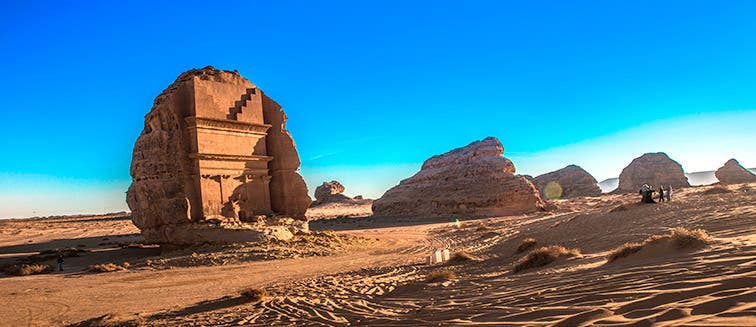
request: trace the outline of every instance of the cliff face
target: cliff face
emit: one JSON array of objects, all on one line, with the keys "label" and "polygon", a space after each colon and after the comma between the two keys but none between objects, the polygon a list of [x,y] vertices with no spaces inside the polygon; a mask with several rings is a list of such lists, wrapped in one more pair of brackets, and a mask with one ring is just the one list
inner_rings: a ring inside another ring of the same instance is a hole
[{"label": "cliff face", "polygon": [[503,146],[497,139],[491,137],[431,158],[426,161],[419,172],[389,190],[379,199],[373,203],[373,214],[378,216],[413,217],[460,216],[487,216],[508,215],[532,212],[543,208],[544,204],[533,184],[523,177],[515,175],[515,167],[509,160],[503,157]]},{"label": "cliff face", "polygon": [[715,176],[721,183],[728,184],[749,183],[756,182],[756,176],[750,171],[740,165],[738,161],[734,159],[730,159],[721,167],[715,172]]},{"label": "cliff face", "polygon": [[637,192],[644,183],[656,188],[670,185],[674,188],[689,187],[690,185],[686,177],[680,164],[673,160],[663,152],[657,153],[647,153],[633,160],[622,172],[619,177],[619,186],[613,193],[622,193]]},{"label": "cliff face", "polygon": [[601,195],[601,191],[594,177],[577,165],[570,165],[566,167],[549,173],[537,176],[533,180],[534,184],[539,191],[542,198],[546,199],[567,198],[582,196],[597,196]]}]

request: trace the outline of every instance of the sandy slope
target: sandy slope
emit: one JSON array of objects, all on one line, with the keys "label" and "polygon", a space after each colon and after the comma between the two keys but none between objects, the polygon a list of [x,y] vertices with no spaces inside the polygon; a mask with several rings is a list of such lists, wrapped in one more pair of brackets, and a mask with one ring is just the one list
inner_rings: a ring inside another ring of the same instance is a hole
[{"label": "sandy slope", "polygon": [[[709,187],[685,189],[669,204],[634,206],[635,197],[614,195],[557,202],[558,210],[534,215],[464,221],[460,229],[447,222],[419,224],[406,221],[377,220],[370,218],[344,218],[312,223],[314,229],[328,229],[382,240],[374,244],[335,256],[258,262],[235,265],[154,270],[148,269],[100,274],[74,273],[0,278],[0,296],[7,305],[0,307],[0,324],[9,326],[66,324],[110,313],[123,313],[119,319],[137,318],[145,325],[415,325],[461,325],[465,324],[577,326],[583,324],[614,326],[686,325],[691,326],[756,326],[756,184],[747,189],[731,185],[731,193],[705,194]],[[632,256],[607,264],[605,258],[610,250],[626,242],[636,242],[678,226],[707,229],[715,238],[713,245],[690,251],[670,251]],[[525,236],[538,239],[538,246],[556,244],[581,249],[584,255],[513,275],[512,264],[523,255],[514,251]],[[436,248],[467,249],[482,260],[453,266],[434,267],[423,264],[423,256]],[[0,252],[32,250],[14,230],[18,225],[0,224]],[[245,286],[265,286],[273,295],[258,303],[248,303],[236,294]],[[428,284],[423,281],[425,274],[436,269],[452,269],[460,278],[451,282]],[[113,229],[106,224],[79,232],[84,238],[92,238],[100,227],[102,233],[128,234],[126,225]],[[53,238],[42,230],[25,231],[41,241]],[[64,234],[72,240],[58,242],[76,244],[82,241],[75,234]],[[130,255],[112,250],[117,257]],[[610,211],[622,205],[625,210]]]}]

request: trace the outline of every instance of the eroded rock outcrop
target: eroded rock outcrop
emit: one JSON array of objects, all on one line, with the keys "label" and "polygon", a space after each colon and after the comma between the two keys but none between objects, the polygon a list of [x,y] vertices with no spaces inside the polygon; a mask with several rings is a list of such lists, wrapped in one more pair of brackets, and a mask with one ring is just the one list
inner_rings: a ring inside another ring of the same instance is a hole
[{"label": "eroded rock outcrop", "polygon": [[715,172],[715,176],[721,183],[728,184],[749,183],[756,182],[756,176],[750,171],[741,165],[740,165],[738,161],[734,159],[730,159],[721,167]]},{"label": "eroded rock outcrop", "polygon": [[[304,181],[298,172],[300,162],[293,140],[285,127],[286,117],[280,106],[238,73],[206,67],[185,72],[156,98],[152,109],[145,117],[144,129],[135,143],[131,168],[132,183],[127,193],[127,202],[132,212],[132,221],[142,232],[148,242],[180,244],[204,242],[247,241],[292,237],[288,226],[261,223],[269,217],[278,222],[285,221],[275,215],[283,215],[299,220],[296,225],[305,229],[304,215],[310,201]],[[255,226],[243,222],[254,222]]]},{"label": "eroded rock outcrop", "polygon": [[647,153],[633,160],[620,174],[618,188],[612,193],[621,193],[638,192],[643,184],[647,184],[655,188],[662,186],[666,188],[669,184],[675,189],[683,187],[690,187],[687,177],[686,177],[680,164],[673,160],[666,154],[662,152],[656,153]]},{"label": "eroded rock outcrop", "polygon": [[314,206],[326,203],[345,203],[353,201],[353,199],[343,194],[345,187],[339,182],[334,180],[330,182],[325,182],[321,185],[317,187],[314,193],[316,200],[311,204]]},{"label": "eroded rock outcrop", "polygon": [[470,216],[494,216],[518,214],[542,210],[545,205],[532,183],[522,176],[515,175],[515,168],[511,161],[503,157],[503,146],[496,138],[491,137],[431,158],[424,162],[420,171],[410,178],[403,180],[396,186],[390,189],[379,199],[375,200],[372,208],[375,216],[407,217]]},{"label": "eroded rock outcrop", "polygon": [[577,165],[570,165],[561,169],[535,177],[533,180],[534,184],[539,191],[542,198],[547,199],[569,198],[580,196],[597,196],[601,195],[601,190],[598,185],[596,179],[586,171]]}]

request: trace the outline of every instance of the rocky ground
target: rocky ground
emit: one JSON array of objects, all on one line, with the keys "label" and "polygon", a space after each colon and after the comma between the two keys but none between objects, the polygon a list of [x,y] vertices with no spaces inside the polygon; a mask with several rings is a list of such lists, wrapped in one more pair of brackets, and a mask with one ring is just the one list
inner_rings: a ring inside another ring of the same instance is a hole
[{"label": "rocky ground", "polygon": [[[305,325],[459,325],[470,324],[519,325],[688,326],[753,326],[756,320],[756,184],[681,189],[669,204],[636,205],[637,195],[608,195],[553,201],[553,211],[526,215],[462,221],[459,225],[441,218],[418,221],[368,217],[331,219],[311,222],[312,230],[335,230],[304,237],[301,244],[237,245],[160,253],[160,249],[128,244],[141,242],[136,230],[124,216],[0,221],[0,261],[6,264],[56,247],[85,249],[66,260],[67,271],[37,275],[0,277],[0,325],[144,325],[148,326]],[[609,263],[607,259],[615,248],[667,233],[674,227],[705,230],[713,237],[706,246],[642,251]],[[580,250],[580,254],[514,273],[514,267],[533,249],[553,245]],[[453,253],[464,250],[470,255],[454,264],[427,265],[424,258],[438,248],[449,248]],[[129,269],[97,274],[84,271],[91,263],[131,262]],[[240,291],[250,287],[267,290],[268,295],[257,301],[241,295]],[[517,252],[526,237],[536,241],[529,249]],[[285,258],[259,256],[266,251],[280,254]],[[159,265],[144,265],[147,260],[167,260]],[[426,278],[430,273],[443,278],[430,282]]]}]

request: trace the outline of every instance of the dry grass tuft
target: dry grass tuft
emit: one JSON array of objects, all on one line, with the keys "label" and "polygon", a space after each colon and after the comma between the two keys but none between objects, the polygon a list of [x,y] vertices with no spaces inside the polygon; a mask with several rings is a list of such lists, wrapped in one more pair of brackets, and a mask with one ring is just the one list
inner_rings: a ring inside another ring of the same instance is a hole
[{"label": "dry grass tuft", "polygon": [[630,210],[641,205],[641,203],[637,202],[635,203],[622,204],[609,210],[609,213],[620,212],[622,212]]},{"label": "dry grass tuft", "polygon": [[699,247],[711,243],[713,240],[705,230],[701,229],[689,230],[681,227],[677,227],[667,234],[650,236],[643,243],[627,243],[613,250],[606,259],[608,264],[620,258],[626,257],[638,252],[648,245],[659,242],[668,241],[678,249],[685,249]]},{"label": "dry grass tuft", "polygon": [[260,288],[248,287],[250,288],[243,289],[240,293],[243,297],[247,298],[250,301],[260,301],[269,296],[268,292],[264,289]]},{"label": "dry grass tuft", "polygon": [[130,265],[129,263],[125,263],[122,265],[117,265],[113,263],[106,263],[104,264],[98,264],[92,265],[87,268],[87,271],[95,273],[100,273],[117,271],[126,270]]},{"label": "dry grass tuft", "polygon": [[451,264],[456,264],[471,261],[478,261],[479,259],[471,254],[464,250],[462,250],[453,254],[449,260],[447,262]]},{"label": "dry grass tuft", "polygon": [[643,248],[644,244],[638,243],[627,243],[613,250],[609,255],[606,262],[612,262],[620,258],[626,257],[632,254],[639,252]]},{"label": "dry grass tuft", "polygon": [[715,186],[701,192],[700,194],[706,195],[719,194],[732,193],[732,191],[726,187],[724,186],[718,185],[720,186]]},{"label": "dry grass tuft", "polygon": [[453,271],[447,270],[436,270],[438,271],[433,271],[428,274],[425,279],[425,283],[432,283],[443,282],[452,280],[457,279],[456,275]]},{"label": "dry grass tuft", "polygon": [[515,273],[528,269],[540,267],[547,265],[561,258],[579,256],[581,252],[577,249],[567,249],[563,246],[551,245],[553,246],[543,247],[531,251],[517,262],[514,268]]},{"label": "dry grass tuft", "polygon": [[711,243],[713,240],[711,236],[703,229],[688,230],[682,227],[678,227],[673,229],[670,235],[671,240],[674,245],[679,249],[691,248],[705,245]]},{"label": "dry grass tuft", "polygon": [[22,264],[20,265],[14,265],[9,267],[5,269],[5,273],[10,275],[23,276],[38,274],[43,274],[53,272],[54,268],[50,265],[40,264]]},{"label": "dry grass tuft", "polygon": [[517,253],[521,253],[529,249],[534,246],[537,242],[538,241],[534,238],[524,238],[516,250]]}]

